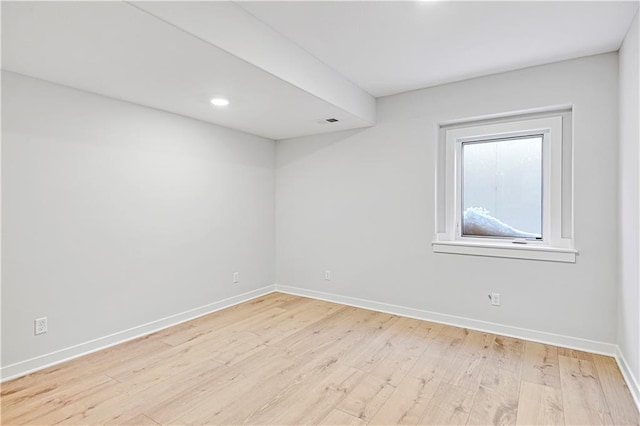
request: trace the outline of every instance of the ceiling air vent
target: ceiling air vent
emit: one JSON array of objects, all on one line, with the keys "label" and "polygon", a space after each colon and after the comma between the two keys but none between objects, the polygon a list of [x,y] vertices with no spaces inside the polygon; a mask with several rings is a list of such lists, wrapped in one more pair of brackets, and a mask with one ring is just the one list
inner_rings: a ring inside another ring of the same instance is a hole
[{"label": "ceiling air vent", "polygon": [[320,119],[316,120],[316,123],[319,124],[323,125],[332,124],[340,121],[339,119],[333,118],[329,118],[325,119]]}]

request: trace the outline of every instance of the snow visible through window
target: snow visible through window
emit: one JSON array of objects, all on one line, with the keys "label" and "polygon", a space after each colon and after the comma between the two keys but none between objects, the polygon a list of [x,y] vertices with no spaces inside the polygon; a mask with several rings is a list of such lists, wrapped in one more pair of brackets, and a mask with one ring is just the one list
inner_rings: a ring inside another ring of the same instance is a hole
[{"label": "snow visible through window", "polygon": [[538,239],[542,238],[542,135],[532,135],[522,137],[496,140],[467,142],[462,144],[462,236],[472,237],[527,238]]}]

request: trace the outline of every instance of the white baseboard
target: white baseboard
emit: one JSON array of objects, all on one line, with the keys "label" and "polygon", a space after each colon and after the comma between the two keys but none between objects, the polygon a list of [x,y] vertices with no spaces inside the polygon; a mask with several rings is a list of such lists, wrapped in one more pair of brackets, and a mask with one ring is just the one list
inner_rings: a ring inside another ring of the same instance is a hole
[{"label": "white baseboard", "polygon": [[317,299],[402,316],[486,332],[548,344],[614,357],[633,398],[640,411],[640,385],[632,373],[627,362],[618,345],[527,329],[444,314],[362,299],[335,294],[276,284],[274,291]]},{"label": "white baseboard", "polygon": [[32,372],[110,347],[119,344],[150,334],[155,332],[196,318],[276,291],[274,284],[262,288],[231,297],[151,322],[76,345],[59,350],[0,368],[0,382],[2,382],[28,374]]},{"label": "white baseboard", "polygon": [[640,410],[640,388],[618,345],[499,324],[390,304],[289,286],[275,284],[225,299],[109,335],[0,368],[0,383],[9,380],[119,344],[123,343],[208,314],[276,291],[306,297],[407,317],[424,320],[496,334],[611,356],[615,357],[624,378],[636,403]]},{"label": "white baseboard", "polygon": [[534,330],[510,326],[428,311],[340,295],[321,292],[295,287],[276,284],[275,291],[318,299],[391,314],[439,323],[495,334],[522,339],[605,355],[610,356],[616,356],[617,350],[617,345]]},{"label": "white baseboard", "polygon": [[640,385],[635,377],[631,371],[627,362],[619,347],[616,347],[616,352],[615,357],[619,367],[630,391],[638,409],[640,412]]}]

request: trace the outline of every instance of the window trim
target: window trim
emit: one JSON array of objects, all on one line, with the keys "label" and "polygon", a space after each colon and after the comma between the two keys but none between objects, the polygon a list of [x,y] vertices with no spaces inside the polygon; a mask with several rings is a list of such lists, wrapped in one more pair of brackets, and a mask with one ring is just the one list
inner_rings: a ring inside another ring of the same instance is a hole
[{"label": "window trim", "polygon": [[467,255],[510,258],[530,260],[550,261],[571,263],[575,263],[577,252],[575,249],[566,249],[543,246],[535,246],[527,244],[523,246],[512,244],[513,245],[488,243],[479,243],[455,241],[433,241],[432,244],[434,253],[443,253]]},{"label": "window trim", "polygon": [[[561,113],[539,117],[521,117],[517,120],[508,121],[475,123],[451,128],[441,128],[440,149],[444,148],[444,165],[442,157],[438,157],[438,166],[444,167],[444,185],[440,184],[439,188],[444,189],[444,209],[436,203],[436,219],[438,214],[444,214],[444,229],[437,232],[433,245],[434,252],[500,257],[568,262],[575,262],[576,251],[573,246],[573,238],[563,238],[562,221],[563,197],[570,197],[572,193],[563,194],[563,167],[572,167],[571,160],[563,157],[563,117]],[[465,237],[461,235],[461,158],[462,144],[466,142],[532,135],[543,134],[543,200],[543,241],[523,241],[519,239],[500,239]]]}]

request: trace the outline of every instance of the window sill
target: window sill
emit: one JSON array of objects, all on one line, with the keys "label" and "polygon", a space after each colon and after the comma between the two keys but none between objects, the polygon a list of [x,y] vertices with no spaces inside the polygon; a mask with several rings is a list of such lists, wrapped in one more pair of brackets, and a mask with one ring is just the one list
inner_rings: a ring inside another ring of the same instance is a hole
[{"label": "window sill", "polygon": [[481,256],[523,259],[571,263],[575,263],[577,251],[572,249],[544,247],[529,245],[515,245],[480,243],[456,241],[435,241],[432,243],[434,252],[439,253],[444,253]]}]

